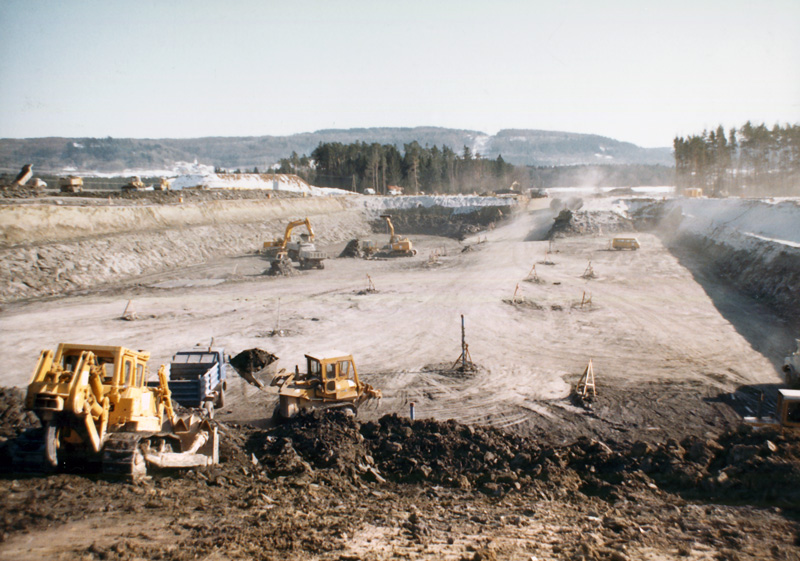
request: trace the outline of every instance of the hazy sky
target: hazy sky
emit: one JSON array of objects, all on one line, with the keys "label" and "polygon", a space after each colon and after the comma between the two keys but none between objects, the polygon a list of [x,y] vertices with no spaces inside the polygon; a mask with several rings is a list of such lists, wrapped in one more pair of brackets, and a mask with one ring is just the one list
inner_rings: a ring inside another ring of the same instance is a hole
[{"label": "hazy sky", "polygon": [[800,123],[800,0],[588,1],[363,1],[57,0],[0,0],[0,137],[170,137],[283,135],[329,128],[437,126],[495,132],[504,128],[527,128],[599,134],[645,146],[670,146],[675,135],[693,134],[722,123],[727,129],[750,121],[771,124]]}]

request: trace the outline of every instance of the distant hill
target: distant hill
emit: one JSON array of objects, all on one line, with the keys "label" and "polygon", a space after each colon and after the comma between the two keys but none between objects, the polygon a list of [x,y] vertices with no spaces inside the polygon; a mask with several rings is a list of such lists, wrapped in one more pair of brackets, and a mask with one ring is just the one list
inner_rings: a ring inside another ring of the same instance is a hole
[{"label": "distant hill", "polygon": [[633,144],[595,135],[535,130],[504,130],[493,136],[477,131],[431,127],[399,128],[334,129],[284,136],[236,137],[209,137],[185,139],[58,138],[0,139],[0,169],[17,171],[23,164],[32,163],[35,171],[59,172],[70,167],[78,171],[119,172],[128,169],[173,169],[175,162],[195,162],[228,169],[266,169],[295,151],[298,155],[309,154],[322,142],[339,142],[346,144],[356,142],[392,144],[403,150],[403,145],[416,141],[423,145],[448,146],[460,154],[466,145],[473,152],[493,159],[502,154],[503,160],[517,165],[548,166],[590,164],[659,164],[669,166],[674,164],[671,148],[642,148]]}]

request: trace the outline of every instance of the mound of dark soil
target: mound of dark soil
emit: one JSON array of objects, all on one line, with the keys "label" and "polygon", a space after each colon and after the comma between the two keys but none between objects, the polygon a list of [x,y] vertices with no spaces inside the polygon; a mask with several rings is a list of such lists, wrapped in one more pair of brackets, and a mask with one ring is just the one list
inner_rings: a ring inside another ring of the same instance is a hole
[{"label": "mound of dark soil", "polygon": [[643,474],[663,488],[692,497],[753,502],[760,504],[800,504],[800,434],[772,429],[752,430],[745,428],[725,433],[717,439],[684,438],[680,443],[672,438],[657,444],[638,442],[631,444],[608,443],[585,437],[565,446],[545,446],[534,439],[491,428],[463,425],[453,421],[411,420],[393,415],[384,416],[377,422],[358,423],[354,418],[337,411],[315,411],[269,431],[255,431],[245,446],[274,476],[306,476],[323,469],[328,477],[341,477],[350,481],[379,477],[403,484],[426,483],[464,489],[476,488],[487,494],[503,494],[529,487],[537,481],[572,481],[576,490],[614,500],[618,497],[616,487],[630,477]]},{"label": "mound of dark soil", "polygon": [[277,356],[261,349],[253,348],[241,352],[234,357],[230,359],[230,364],[239,372],[245,374],[252,374],[258,372],[267,366],[278,360]]},{"label": "mound of dark soil", "polygon": [[12,387],[0,387],[0,438],[9,438],[14,437],[23,431],[29,428],[35,428],[40,426],[38,419],[33,412],[25,410],[25,399],[26,393],[23,389]]}]

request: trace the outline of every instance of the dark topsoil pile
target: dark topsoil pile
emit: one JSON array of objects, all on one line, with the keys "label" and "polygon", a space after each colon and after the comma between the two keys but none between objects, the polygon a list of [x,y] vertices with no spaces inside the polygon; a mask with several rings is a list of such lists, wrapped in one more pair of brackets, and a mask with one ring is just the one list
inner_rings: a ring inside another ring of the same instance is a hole
[{"label": "dark topsoil pile", "polygon": [[[514,535],[535,521],[567,528],[551,543],[504,550],[509,557],[535,552],[565,559],[629,559],[629,548],[654,547],[686,556],[697,545],[733,554],[716,559],[796,558],[800,553],[800,434],[786,431],[740,429],[709,440],[694,437],[655,444],[614,445],[583,437],[565,446],[547,446],[529,438],[486,427],[385,416],[376,422],[363,423],[338,411],[316,411],[269,430],[220,423],[222,464],[208,468],[162,474],[138,483],[107,480],[98,476],[74,475],[26,476],[14,473],[8,453],[15,435],[32,424],[21,408],[20,390],[0,391],[2,427],[0,492],[4,493],[0,533],[0,544],[16,535],[93,516],[120,514],[141,519],[148,536],[75,550],[75,559],[192,559],[224,551],[228,558],[302,558],[312,553],[326,558],[349,559],[339,554],[352,545],[348,538],[367,524],[401,532],[391,544],[425,548],[442,547],[441,554],[461,544],[462,559],[503,558],[502,552],[478,547],[491,545],[491,536],[482,542],[466,537]],[[714,505],[699,509],[688,501],[738,503],[736,510]],[[158,540],[158,527],[170,529],[168,544]]]},{"label": "dark topsoil pile", "polygon": [[241,352],[230,359],[230,363],[239,373],[252,374],[258,372],[267,366],[278,360],[277,356],[261,349],[253,348]]},{"label": "dark topsoil pile", "polygon": [[[414,234],[442,236],[462,240],[481,231],[493,228],[500,220],[511,215],[513,211],[511,206],[502,207],[498,206],[481,207],[469,213],[456,213],[454,209],[439,207],[420,207],[410,209],[393,209],[390,214],[396,235],[403,236]],[[388,229],[384,219],[371,220],[371,227],[375,233],[386,233]]]}]

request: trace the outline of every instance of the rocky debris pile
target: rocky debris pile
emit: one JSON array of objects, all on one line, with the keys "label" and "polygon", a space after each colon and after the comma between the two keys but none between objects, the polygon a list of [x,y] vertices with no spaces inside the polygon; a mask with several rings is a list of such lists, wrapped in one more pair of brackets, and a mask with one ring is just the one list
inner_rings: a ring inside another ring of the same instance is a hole
[{"label": "rocky debris pile", "polygon": [[9,184],[0,185],[0,198],[17,199],[24,199],[35,198],[44,196],[44,190],[40,188],[37,188],[31,185],[13,185],[9,183]]},{"label": "rocky debris pile", "polygon": [[558,481],[586,494],[597,495],[612,501],[619,498],[619,484],[633,476],[683,495],[724,500],[732,499],[770,504],[800,504],[800,434],[772,429],[751,430],[747,427],[726,433],[716,440],[688,437],[679,442],[673,439],[656,445],[639,441],[629,446],[583,437],[566,446],[543,446],[535,440],[496,429],[429,420],[412,421],[393,415],[362,424],[339,411],[313,411],[272,430],[252,433],[246,448],[275,476],[289,475],[311,477],[315,470],[324,470],[351,481],[385,479],[399,483],[426,483],[464,489],[477,489],[488,495],[501,495],[535,485],[537,481]]},{"label": "rocky debris pile", "polygon": [[270,263],[270,268],[265,270],[263,274],[270,276],[294,276],[299,272],[295,269],[290,260],[286,259],[282,260],[275,259]]},{"label": "rocky debris pile", "polygon": [[356,238],[349,241],[339,256],[341,258],[366,258],[372,256],[377,250],[377,248],[373,242],[368,242],[367,241]]},{"label": "rocky debris pile", "polygon": [[27,430],[31,430],[41,427],[39,420],[33,412],[25,409],[25,399],[26,393],[23,389],[11,387],[0,387],[0,473],[12,469],[11,460],[11,446],[18,437]]},{"label": "rocky debris pile", "polygon": [[12,387],[0,387],[0,439],[13,438],[23,431],[30,428],[36,428],[40,426],[39,420],[33,412],[25,410],[25,399],[26,393],[23,389]]},{"label": "rocky debris pile", "polygon": [[[462,240],[481,231],[492,229],[505,217],[510,216],[513,211],[513,206],[488,206],[476,208],[473,212],[463,213],[457,213],[452,209],[444,207],[421,207],[409,209],[392,209],[391,215],[396,234],[403,236],[414,234],[442,236]],[[374,232],[384,234],[388,231],[384,220],[379,219],[371,221],[371,226]]]},{"label": "rocky debris pile", "polygon": [[574,211],[565,209],[560,211],[554,220],[554,223],[547,235],[546,239],[553,239],[572,235],[603,234],[635,230],[633,221],[617,213],[608,211]]}]

